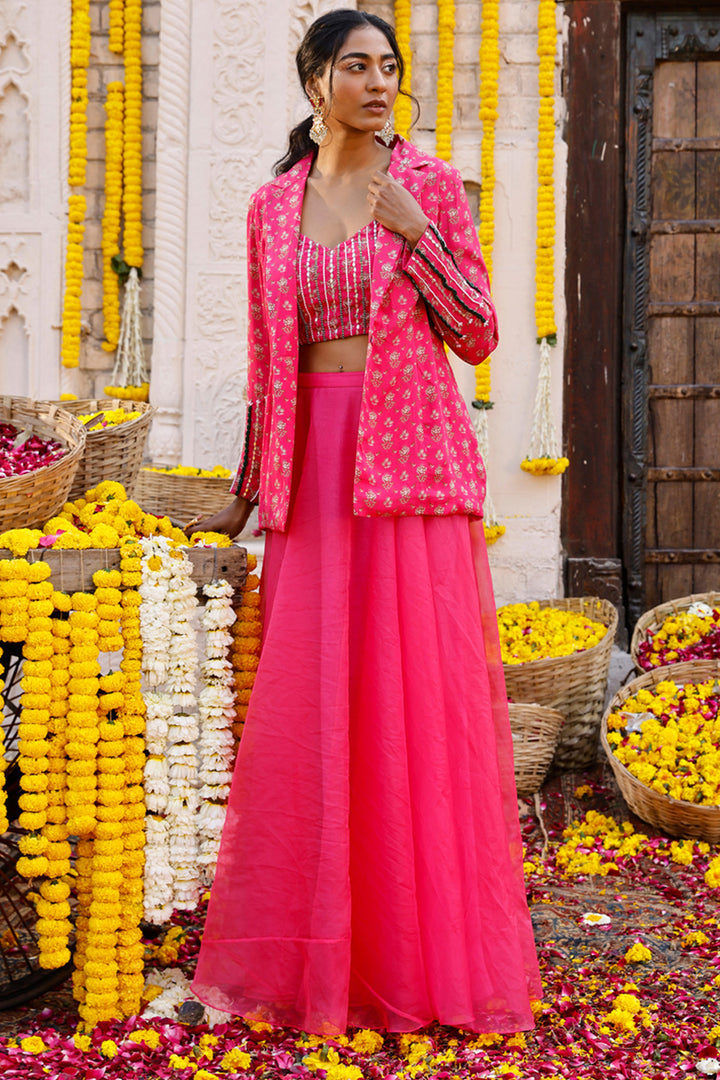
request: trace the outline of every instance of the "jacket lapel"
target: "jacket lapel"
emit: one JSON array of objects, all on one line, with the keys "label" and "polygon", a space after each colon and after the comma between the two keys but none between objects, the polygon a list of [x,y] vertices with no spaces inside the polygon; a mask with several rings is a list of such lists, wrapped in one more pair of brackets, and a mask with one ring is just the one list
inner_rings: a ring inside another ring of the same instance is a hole
[{"label": "jacket lapel", "polygon": [[270,184],[265,207],[265,235],[267,275],[265,285],[271,335],[275,346],[275,356],[294,357],[294,368],[297,373],[298,352],[297,280],[296,265],[300,222],[306,181],[312,160],[308,155],[297,163],[293,168]]},{"label": "jacket lapel", "polygon": [[[403,252],[404,238],[381,225],[378,228],[378,244],[373,265],[371,284],[371,320],[375,316],[393,279],[395,270]],[[418,201],[426,177],[425,168],[429,160],[422,155],[409,143],[399,138],[393,150],[388,171],[389,175],[400,182]]]}]

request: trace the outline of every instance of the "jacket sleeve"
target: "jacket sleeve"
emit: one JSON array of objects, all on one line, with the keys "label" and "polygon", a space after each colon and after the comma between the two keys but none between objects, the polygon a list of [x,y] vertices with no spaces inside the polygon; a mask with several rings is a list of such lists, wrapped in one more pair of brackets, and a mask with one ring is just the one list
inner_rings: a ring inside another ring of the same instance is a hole
[{"label": "jacket sleeve", "polygon": [[248,373],[247,404],[243,450],[242,457],[231,486],[231,492],[254,503],[258,501],[260,482],[260,471],[267,396],[270,374],[270,351],[262,284],[261,253],[262,238],[259,219],[258,200],[256,195],[251,201],[248,214],[247,232],[248,286]]},{"label": "jacket sleeve", "polygon": [[487,272],[460,175],[455,169],[447,168],[439,181],[441,186],[437,218],[437,222],[431,221],[413,250],[406,255],[403,268],[427,303],[434,328],[457,356],[471,364],[479,364],[494,350],[498,342],[496,314],[491,297]]}]

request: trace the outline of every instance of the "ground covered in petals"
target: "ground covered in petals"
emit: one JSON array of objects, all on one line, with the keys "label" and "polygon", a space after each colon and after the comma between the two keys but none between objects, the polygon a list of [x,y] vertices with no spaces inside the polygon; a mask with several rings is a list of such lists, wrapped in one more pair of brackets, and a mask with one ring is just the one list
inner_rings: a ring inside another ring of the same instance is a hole
[{"label": "ground covered in petals", "polygon": [[[77,1018],[67,986],[13,1012],[0,1014],[0,1064],[3,1080],[55,1077],[82,1080],[134,1076],[142,1080],[220,1080],[225,1077],[315,1077],[328,1080],[429,1077],[466,1079],[516,1077],[526,1080],[592,1080],[603,1077],[655,1080],[720,1074],[720,891],[711,867],[720,850],[697,842],[679,843],[631,818],[606,768],[581,776],[568,774],[549,783],[537,805],[528,800],[522,820],[528,889],[546,996],[538,1005],[535,1031],[513,1036],[477,1035],[438,1026],[401,1036],[355,1030],[336,1042],[235,1020],[214,1026],[182,1024],[176,1019],[142,1018],[102,1025],[87,1035],[77,1031]],[[176,967],[191,975],[202,926],[203,909],[179,919],[158,938],[147,941],[149,976]]]}]

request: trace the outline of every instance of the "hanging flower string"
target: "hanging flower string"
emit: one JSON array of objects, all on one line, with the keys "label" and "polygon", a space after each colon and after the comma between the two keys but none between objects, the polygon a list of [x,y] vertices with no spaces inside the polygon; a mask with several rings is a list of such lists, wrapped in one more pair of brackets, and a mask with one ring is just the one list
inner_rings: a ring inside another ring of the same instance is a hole
[{"label": "hanging flower string", "polygon": [[[412,56],[410,35],[411,31],[411,0],[395,0],[394,8],[396,40],[404,63],[404,70],[403,89],[409,95],[412,87]],[[396,99],[394,109],[395,128],[402,138],[408,139],[412,120],[412,99],[404,94],[400,94]]]},{"label": "hanging flower string", "polygon": [[124,0],[109,0],[109,37],[108,46],[111,52],[118,54],[122,54],[123,50],[124,32]]},{"label": "hanging flower string", "polygon": [[190,562],[181,550],[172,548],[167,540],[158,538],[143,540],[141,631],[143,638],[143,664],[148,684],[157,689],[145,696],[148,713],[147,748],[150,754],[145,767],[148,845],[145,880],[145,917],[152,922],[164,922],[173,910],[195,908],[199,897],[198,832],[197,812],[199,808],[197,754],[194,744],[200,736],[195,689],[197,670],[196,634],[192,621],[197,603]]},{"label": "hanging flower string", "polygon": [[[114,351],[118,343],[120,328],[119,292],[118,277],[113,261],[119,256],[121,214],[123,191],[123,113],[124,85],[118,81],[113,81],[107,86],[105,138],[105,205],[102,224],[103,286],[104,341],[103,348],[107,351]],[[113,25],[111,21],[110,35],[112,41]]]},{"label": "hanging flower string", "polygon": [[201,763],[199,772],[201,808],[198,815],[199,859],[205,884],[213,881],[232,777],[234,746],[232,723],[235,717],[232,664],[228,658],[229,645],[234,641],[230,629],[236,618],[232,607],[233,589],[226,580],[216,580],[203,588],[206,604],[201,623],[205,631],[204,656],[200,667],[203,684],[199,697],[200,736],[199,745]]},{"label": "hanging flower string", "polygon": [[[500,56],[499,43],[499,0],[483,0],[481,30],[480,65],[480,106],[479,115],[482,123],[480,215],[479,237],[489,276],[492,282],[495,223],[494,199],[495,181],[495,132],[498,113],[498,91]],[[491,387],[491,373],[490,358],[475,367],[475,397],[472,416],[481,455],[487,464],[489,452],[488,410],[493,407],[490,397]],[[485,538],[489,545],[505,533],[505,527],[499,523],[489,489],[487,487],[483,509]]]},{"label": "hanging flower string", "polygon": [[437,102],[436,125],[436,157],[450,162],[452,154],[452,134],[454,99],[453,87],[454,67],[454,47],[455,7],[454,0],[438,0],[438,66],[436,98]]},{"label": "hanging flower string", "polygon": [[[91,41],[90,0],[72,0],[70,55],[71,79],[71,99],[69,137],[68,183],[71,188],[83,187],[86,179],[87,144],[87,71],[90,55]],[[86,201],[83,195],[71,193],[68,199],[68,227],[65,266],[65,286],[62,317],[61,357],[63,366],[70,368],[79,366],[81,322],[81,296],[83,280],[83,244]]]},{"label": "hanging flower string", "polygon": [[537,225],[536,232],[536,290],[535,309],[537,337],[540,348],[540,364],[529,451],[520,468],[532,475],[561,475],[569,465],[568,459],[562,456],[552,418],[550,346],[556,344],[556,328],[554,312],[555,202],[554,185],[554,147],[555,133],[554,112],[556,37],[555,0],[539,0],[538,15],[539,92]]},{"label": "hanging flower string", "polygon": [[232,731],[237,742],[241,737],[251,693],[259,663],[262,629],[259,588],[260,581],[259,576],[251,572],[257,567],[256,557],[251,554],[248,558],[248,574],[242,590],[242,599],[236,610],[236,620],[231,629],[233,640],[231,655],[235,693],[235,721]]},{"label": "hanging flower string", "polygon": [[167,602],[168,586],[171,574],[165,551],[148,540],[143,546],[142,581],[139,591],[141,599],[139,626],[142,642],[142,668],[148,688],[144,696],[146,711],[146,749],[148,754],[144,769],[146,812],[146,845],[144,911],[146,920],[153,923],[164,923],[172,911],[172,890],[173,876],[169,858],[169,832],[165,817],[169,793],[168,766],[166,754],[169,722],[173,714],[172,698],[160,688],[166,679],[168,651],[171,637],[169,610]]},{"label": "hanging flower string", "polygon": [[197,906],[200,890],[200,870],[198,860],[198,756],[195,744],[200,734],[197,711],[196,684],[198,665],[196,635],[193,619],[198,605],[191,564],[180,549],[169,552],[171,575],[168,584],[168,602],[172,632],[168,654],[168,673],[166,688],[173,702],[173,711],[168,730],[168,767],[169,791],[167,811],[170,862],[173,873],[173,906],[175,910],[192,910]]},{"label": "hanging flower string", "polygon": [[123,141],[123,169],[124,177],[123,200],[124,230],[124,259],[130,267],[139,269],[143,266],[142,219],[142,62],[141,54],[142,18],[142,0],[124,0],[124,36],[125,100]]},{"label": "hanging flower string", "polygon": [[123,309],[117,341],[117,351],[111,384],[104,388],[109,396],[147,401],[149,396],[149,381],[142,338],[140,299],[140,278],[144,257],[142,232],[142,0],[124,0],[122,7],[122,24],[125,73],[122,139],[122,176],[123,254],[115,256],[114,265],[125,282]]}]

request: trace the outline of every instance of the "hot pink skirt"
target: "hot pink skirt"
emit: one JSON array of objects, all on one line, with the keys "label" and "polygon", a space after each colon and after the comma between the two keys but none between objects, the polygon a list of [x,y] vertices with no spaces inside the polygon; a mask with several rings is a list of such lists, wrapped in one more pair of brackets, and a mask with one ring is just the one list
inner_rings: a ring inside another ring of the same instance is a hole
[{"label": "hot pink skirt", "polygon": [[530,1000],[542,996],[532,931],[525,895],[510,733],[492,590],[481,522],[463,516],[362,518],[352,514],[352,486],[363,373],[300,375],[291,511],[286,533],[268,532],[263,574],[264,636],[261,657],[235,770],[226,823],[193,988],[200,999],[218,1009],[315,1033],[339,1033],[350,1025],[404,1032],[438,1022],[479,1032],[509,1032],[533,1027]]}]

